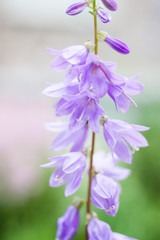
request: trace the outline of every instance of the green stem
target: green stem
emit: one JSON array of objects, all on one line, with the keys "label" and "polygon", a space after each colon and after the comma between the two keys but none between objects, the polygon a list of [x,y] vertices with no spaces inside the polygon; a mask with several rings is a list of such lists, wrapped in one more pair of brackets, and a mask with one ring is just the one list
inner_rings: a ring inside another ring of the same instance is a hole
[{"label": "green stem", "polygon": [[[88,194],[86,210],[87,215],[90,215],[91,213],[90,201],[91,195],[91,191],[92,175],[93,161],[93,157],[95,145],[95,134],[96,133],[92,132],[92,144],[90,156],[90,160],[89,175],[88,193]],[[98,52],[98,47],[97,30],[97,16],[98,15],[94,14],[94,35],[95,49],[95,53],[97,56]],[[93,11],[95,14],[96,10],[96,0],[94,0],[93,3]],[[88,240],[89,239],[87,231],[87,224],[86,226],[86,240]]]}]

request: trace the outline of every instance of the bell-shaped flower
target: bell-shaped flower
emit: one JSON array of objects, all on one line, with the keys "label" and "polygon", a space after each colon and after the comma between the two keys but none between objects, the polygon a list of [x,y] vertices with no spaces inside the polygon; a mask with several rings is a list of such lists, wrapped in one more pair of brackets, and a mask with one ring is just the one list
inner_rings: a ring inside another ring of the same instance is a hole
[{"label": "bell-shaped flower", "polygon": [[132,162],[132,154],[137,150],[139,150],[139,147],[144,147],[148,146],[148,142],[147,141],[143,135],[138,132],[141,131],[145,131],[149,129],[148,127],[132,124],[131,124],[118,120],[109,119],[105,121],[103,125],[103,129],[104,137],[108,146],[112,153],[115,153],[118,157],[121,160],[127,163],[131,164]]},{"label": "bell-shaped flower", "polygon": [[[117,90],[114,86],[110,85],[108,89],[108,93],[110,97],[111,97],[115,104],[117,110],[118,112],[118,107],[123,113],[127,112],[130,106],[130,102],[131,103],[136,106],[137,106],[136,104],[131,97],[127,96],[129,95],[134,96],[140,94],[143,90],[144,87],[142,83],[136,80],[140,75],[140,74],[137,75],[131,78],[128,78],[124,77],[124,81],[123,90],[121,91],[117,91]],[[119,77],[115,75],[114,80],[115,83],[117,77],[117,82],[119,82]]]},{"label": "bell-shaped flower", "polygon": [[69,84],[71,85],[66,85],[62,82],[53,84],[48,84],[48,86],[46,87],[42,93],[50,97],[62,97],[64,95],[75,95],[79,93],[79,84],[76,80],[71,83]]},{"label": "bell-shaped flower", "polygon": [[[122,83],[124,86],[124,81],[119,81],[119,84],[116,80],[116,84],[114,82],[114,77],[111,76],[113,76],[116,65],[115,63],[101,61],[99,57],[97,55],[93,54],[89,54],[89,56],[85,65],[77,67],[78,77],[80,84],[80,91],[84,90],[88,90],[92,87],[94,94],[95,92],[96,97],[101,98],[105,96],[105,95],[108,91],[110,85],[112,85],[121,92],[122,91],[121,87]],[[118,88],[116,85],[117,84],[118,84]]]},{"label": "bell-shaped flower", "polygon": [[84,91],[74,96],[64,96],[58,103],[56,107],[56,115],[59,116],[71,114],[70,120],[69,123],[69,128],[73,130],[77,130],[83,127],[84,127],[87,123],[93,132],[98,133],[99,131],[99,116],[104,116],[105,113],[103,109],[100,107],[98,99],[97,99],[92,91]]},{"label": "bell-shaped flower", "polygon": [[119,233],[113,232],[108,224],[94,217],[89,221],[87,228],[88,236],[89,236],[89,240],[136,240],[136,239],[128,237]]},{"label": "bell-shaped flower", "polygon": [[113,232],[112,233],[112,240],[137,240],[137,239],[126,236],[119,233]]},{"label": "bell-shaped flower", "polygon": [[50,187],[58,187],[66,183],[67,183],[65,189],[65,196],[69,196],[76,192],[80,185],[82,180],[82,175],[85,169],[86,165],[86,158],[84,154],[80,152],[70,152],[70,153],[63,155],[50,158],[49,159],[51,162],[47,164],[41,165],[41,167],[50,168],[52,168],[57,167],[50,177],[49,183]]},{"label": "bell-shaped flower", "polygon": [[72,206],[69,206],[63,216],[58,219],[57,224],[57,228],[56,239],[59,240],[69,240],[74,237],[78,229],[80,220],[79,211],[75,206],[71,205]]},{"label": "bell-shaped flower", "polygon": [[71,151],[76,152],[74,151],[79,151],[83,150],[85,142],[87,138],[88,134],[88,128],[89,127],[85,126],[80,129],[75,131],[71,131],[68,127],[68,124],[64,122],[65,123],[53,122],[51,123],[45,124],[46,128],[49,130],[54,131],[52,132],[62,131],[61,133],[56,136],[51,145],[51,149],[55,151],[58,151],[63,150],[72,145]]},{"label": "bell-shaped flower", "polygon": [[88,237],[89,235],[89,240],[113,240],[112,237],[112,232],[110,226],[106,223],[96,218],[92,218],[89,222],[87,227]]},{"label": "bell-shaped flower", "polygon": [[114,160],[111,153],[106,154],[104,151],[98,151],[100,152],[96,152],[93,157],[93,161],[94,171],[98,173],[100,173],[109,177],[115,180],[116,181],[120,181],[125,179],[130,175],[131,171],[131,170],[119,166],[116,164],[120,161],[119,160],[115,155],[115,159]]},{"label": "bell-shaped flower", "polygon": [[103,209],[108,215],[115,216],[118,210],[119,204],[120,185],[111,178],[106,176],[102,174],[97,174],[93,177],[92,181],[91,190],[91,200],[92,202],[97,208],[102,209]]},{"label": "bell-shaped flower", "polygon": [[103,3],[105,7],[112,11],[116,11],[118,7],[117,3],[113,0],[102,0]]},{"label": "bell-shaped flower", "polygon": [[111,21],[111,17],[110,14],[105,11],[101,8],[98,8],[97,11],[97,15],[99,18],[103,23],[107,23]]},{"label": "bell-shaped flower", "polygon": [[88,5],[87,1],[83,0],[83,1],[73,4],[68,7],[66,11],[66,14],[73,16],[78,14],[82,12]]},{"label": "bell-shaped flower", "polygon": [[73,65],[84,64],[86,61],[87,57],[89,53],[89,52],[88,48],[84,45],[76,45],[78,46],[73,46],[66,48],[63,50],[57,50],[48,48],[47,50],[52,54],[58,56],[52,61],[51,66],[52,68],[57,71],[61,71],[65,70]]}]

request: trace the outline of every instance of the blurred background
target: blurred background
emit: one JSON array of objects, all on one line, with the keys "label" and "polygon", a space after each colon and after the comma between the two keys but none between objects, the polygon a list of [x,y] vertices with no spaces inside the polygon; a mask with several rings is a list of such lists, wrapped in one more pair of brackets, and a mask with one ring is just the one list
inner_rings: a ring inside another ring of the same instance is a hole
[{"label": "blurred background", "polygon": [[[47,82],[56,82],[63,81],[64,73],[56,73],[49,67],[53,57],[46,51],[46,47],[62,49],[71,45],[78,45],[89,39],[93,40],[93,17],[86,11],[74,17],[68,16],[64,12],[70,4],[77,2],[73,0],[36,0],[32,1],[16,0],[0,0],[0,74],[1,78],[0,85],[0,132],[1,136],[0,145],[0,240],[32,240],[55,239],[57,217],[61,217],[74,197],[64,198],[64,187],[56,189],[49,188],[48,183],[52,170],[40,169],[39,165],[47,162],[48,157],[58,154],[48,149],[55,134],[45,130],[44,123],[55,120],[53,106],[55,101],[41,94]],[[132,123],[146,125],[152,129],[144,134],[149,142],[150,146],[135,153],[133,165],[129,166],[133,171],[132,175],[122,183],[122,191],[119,211],[115,218],[108,216],[101,211],[96,210],[100,218],[110,224],[112,230],[143,240],[160,240],[160,153],[159,149],[160,141],[160,77],[160,47],[159,43],[160,33],[159,27],[160,19],[160,1],[156,0],[126,0],[117,0],[119,11],[111,13],[112,19],[111,23],[104,25],[99,22],[99,30],[103,30],[127,43],[131,51],[128,56],[119,55],[102,42],[99,47],[99,54],[104,61],[114,61],[118,63],[117,72],[128,77],[141,73],[140,80],[145,84],[145,91],[139,96],[134,98],[138,105],[138,109],[132,106],[127,114],[116,114],[113,104],[107,97],[101,102],[110,118],[118,118]],[[81,215],[82,219],[80,229],[74,239],[84,239],[84,206]],[[97,137],[96,146],[97,150],[102,148],[108,150],[101,134]],[[76,195],[86,197],[86,178],[85,176],[81,188]]]}]

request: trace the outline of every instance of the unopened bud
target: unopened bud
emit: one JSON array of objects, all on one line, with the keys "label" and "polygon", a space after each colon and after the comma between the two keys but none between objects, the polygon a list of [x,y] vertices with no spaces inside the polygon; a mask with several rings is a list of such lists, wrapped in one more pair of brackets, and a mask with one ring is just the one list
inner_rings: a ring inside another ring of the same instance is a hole
[{"label": "unopened bud", "polygon": [[82,12],[88,5],[88,2],[84,0],[83,1],[73,4],[68,7],[66,11],[66,14],[73,16],[78,14]]},{"label": "unopened bud", "polygon": [[112,11],[116,11],[118,7],[117,3],[113,0],[102,0],[103,3],[105,7]]},{"label": "unopened bud", "polygon": [[103,23],[107,23],[111,21],[111,17],[110,14],[105,11],[101,8],[98,8],[97,11],[97,15]]}]

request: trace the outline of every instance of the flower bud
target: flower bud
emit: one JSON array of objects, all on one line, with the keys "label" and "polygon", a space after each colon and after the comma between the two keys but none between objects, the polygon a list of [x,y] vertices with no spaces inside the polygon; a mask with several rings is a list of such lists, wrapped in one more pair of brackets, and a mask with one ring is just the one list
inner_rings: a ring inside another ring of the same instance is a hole
[{"label": "flower bud", "polygon": [[103,3],[105,7],[112,11],[116,11],[118,7],[116,2],[113,0],[102,0]]},{"label": "flower bud", "polygon": [[118,52],[122,54],[128,54],[130,51],[127,45],[120,40],[108,35],[106,39],[104,41],[111,47]]},{"label": "flower bud", "polygon": [[105,32],[102,31],[98,33],[98,36],[97,36],[100,41],[104,41],[105,42],[111,47],[118,52],[122,54],[128,54],[130,51],[127,45],[120,40],[113,37],[109,35]]},{"label": "flower bud", "polygon": [[87,1],[83,0],[83,1],[70,5],[66,11],[66,14],[73,16],[78,14],[82,12],[88,5]]},{"label": "flower bud", "polygon": [[98,8],[97,10],[97,14],[100,19],[103,23],[107,23],[111,21],[111,17],[110,14],[109,14],[102,9],[103,8]]},{"label": "flower bud", "polygon": [[57,224],[58,229],[57,230],[56,239],[64,240],[68,240],[72,238],[76,233],[78,229],[79,223],[79,211],[75,206],[71,205],[72,206],[69,206],[64,215],[58,219]]}]

